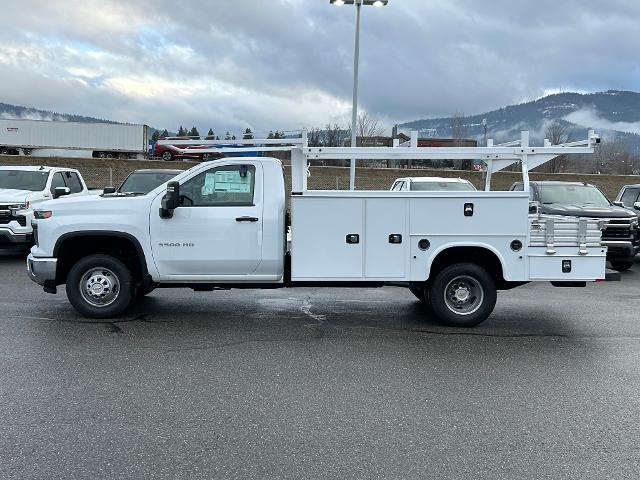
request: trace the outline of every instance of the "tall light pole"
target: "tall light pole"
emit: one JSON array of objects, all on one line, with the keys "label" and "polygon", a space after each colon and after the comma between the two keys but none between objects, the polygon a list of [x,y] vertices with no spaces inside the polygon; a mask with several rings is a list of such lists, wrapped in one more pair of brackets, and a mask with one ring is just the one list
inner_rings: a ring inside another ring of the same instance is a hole
[{"label": "tall light pole", "polygon": [[[354,67],[353,90],[352,122],[351,127],[351,147],[357,147],[357,108],[358,88],[359,66],[360,27],[361,5],[369,5],[379,7],[386,6],[389,0],[330,0],[330,4],[339,6],[346,5],[355,5],[356,9],[355,47],[354,48]],[[355,159],[350,159],[350,190],[355,190]]]},{"label": "tall light pole", "polygon": [[487,143],[487,131],[488,125],[487,118],[483,118],[482,123],[484,130],[484,145],[485,147],[488,146]]}]

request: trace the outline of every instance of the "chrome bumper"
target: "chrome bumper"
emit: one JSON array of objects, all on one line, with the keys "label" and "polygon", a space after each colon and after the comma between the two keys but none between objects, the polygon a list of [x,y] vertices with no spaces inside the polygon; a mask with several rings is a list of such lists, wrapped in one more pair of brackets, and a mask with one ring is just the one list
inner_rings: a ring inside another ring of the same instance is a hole
[{"label": "chrome bumper", "polygon": [[57,258],[42,258],[34,257],[30,253],[27,258],[27,269],[30,279],[39,285],[44,286],[51,286],[55,287],[55,283],[57,270]]}]

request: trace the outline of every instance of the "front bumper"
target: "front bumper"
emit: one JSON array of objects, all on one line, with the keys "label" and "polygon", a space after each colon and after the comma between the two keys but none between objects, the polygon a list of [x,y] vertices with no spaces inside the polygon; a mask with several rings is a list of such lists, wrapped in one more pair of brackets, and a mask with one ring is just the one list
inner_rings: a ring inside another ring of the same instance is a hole
[{"label": "front bumper", "polygon": [[17,233],[9,228],[0,228],[0,245],[13,245],[26,244],[30,243],[32,237],[32,233]]},{"label": "front bumper", "polygon": [[615,258],[632,258],[639,253],[640,248],[629,241],[618,241],[604,240],[600,243],[608,248],[607,257],[608,259]]},{"label": "front bumper", "polygon": [[43,258],[35,257],[30,253],[27,258],[27,269],[30,279],[39,285],[44,286],[46,292],[48,288],[55,290],[56,285],[57,263],[57,258]]}]

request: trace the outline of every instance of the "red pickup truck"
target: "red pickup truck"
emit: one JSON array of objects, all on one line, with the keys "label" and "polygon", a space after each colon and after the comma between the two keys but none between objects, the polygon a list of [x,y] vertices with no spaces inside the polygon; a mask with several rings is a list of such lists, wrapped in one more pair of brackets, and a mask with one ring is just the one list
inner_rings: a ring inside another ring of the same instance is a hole
[{"label": "red pickup truck", "polygon": [[[202,153],[197,150],[210,148],[210,146],[200,145],[181,146],[177,147],[173,145],[162,145],[155,143],[153,151],[154,156],[160,157],[165,161],[172,161],[177,159],[181,160],[190,159],[201,161],[207,161],[224,157],[222,154]],[[168,137],[161,140],[181,140],[181,141],[194,139],[194,143],[200,140],[200,137]],[[183,150],[183,149],[189,151],[185,153],[178,152],[178,149]]]}]

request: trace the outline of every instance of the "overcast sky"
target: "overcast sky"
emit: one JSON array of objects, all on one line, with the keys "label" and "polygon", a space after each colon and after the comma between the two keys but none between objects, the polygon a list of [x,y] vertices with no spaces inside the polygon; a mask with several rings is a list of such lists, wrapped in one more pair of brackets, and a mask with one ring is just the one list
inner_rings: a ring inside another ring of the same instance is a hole
[{"label": "overcast sky", "polygon": [[[289,130],[322,125],[334,121],[346,123],[351,111],[354,17],[354,7],[333,7],[328,0],[25,0],[2,2],[2,27],[0,31],[0,102],[92,116],[177,130],[179,124],[236,133],[248,126],[260,133],[275,129]],[[562,90],[597,91],[612,88],[640,91],[640,0],[484,0],[391,0],[387,8],[363,7],[359,107],[383,119],[386,124],[460,112],[474,114]]]}]

